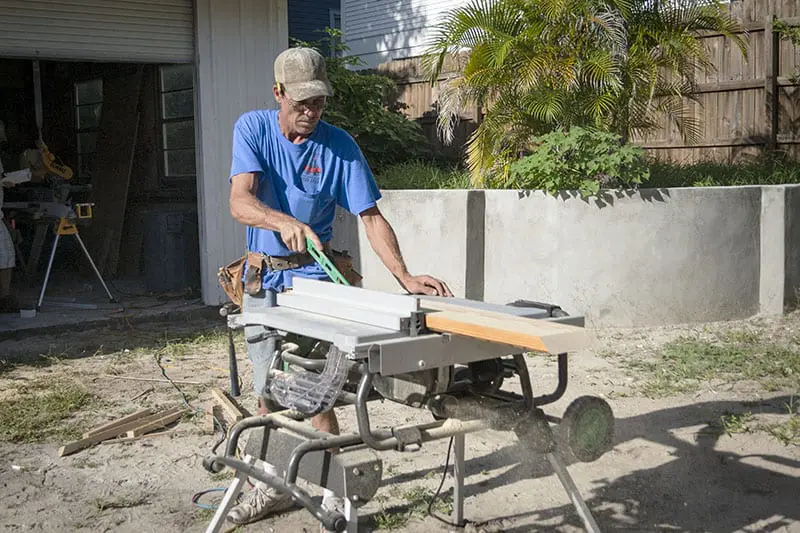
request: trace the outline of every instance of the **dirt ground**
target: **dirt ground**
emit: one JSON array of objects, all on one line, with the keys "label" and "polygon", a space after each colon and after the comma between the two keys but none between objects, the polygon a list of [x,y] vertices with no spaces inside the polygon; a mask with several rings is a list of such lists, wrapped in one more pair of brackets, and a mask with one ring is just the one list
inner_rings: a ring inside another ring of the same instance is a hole
[{"label": "dirt ground", "polygon": [[[61,458],[57,448],[88,429],[145,406],[168,407],[181,405],[182,394],[168,383],[135,381],[125,377],[163,379],[159,362],[171,379],[200,383],[178,385],[192,407],[200,409],[210,404],[209,386],[227,387],[227,339],[220,331],[221,319],[212,317],[184,322],[144,324],[0,342],[0,401],[5,409],[46,408],[48,402],[35,403],[54,390],[74,400],[77,407],[60,419],[27,426],[29,418],[5,416],[13,428],[0,428],[0,525],[4,531],[169,532],[202,531],[213,513],[192,503],[192,496],[199,491],[225,487],[229,479],[208,474],[200,465],[218,439],[201,416],[183,418],[169,435],[128,442],[99,445]],[[770,532],[800,532],[800,447],[761,428],[791,423],[800,376],[768,385],[761,381],[707,380],[690,391],[645,395],[647,375],[629,366],[631,361],[653,361],[664,344],[679,337],[701,337],[718,331],[796,342],[800,335],[800,315],[775,319],[642,330],[594,330],[592,347],[570,358],[570,383],[565,397],[545,410],[559,417],[572,399],[588,393],[608,399],[617,417],[614,448],[594,463],[571,463],[568,468],[603,531]],[[530,456],[511,433],[488,431],[467,436],[466,531],[502,531],[512,533],[544,531],[572,532],[584,530],[566,494],[545,460]],[[428,499],[440,482],[448,441],[426,444],[421,452],[385,453],[382,485],[377,497],[360,510],[363,529],[433,533],[457,529],[424,514]],[[319,528],[307,511],[298,510],[238,529],[249,532],[315,532]],[[431,419],[425,412],[386,402],[373,404],[373,423],[378,426]],[[556,365],[549,357],[535,356],[527,358],[537,393],[549,392],[556,384]],[[250,375],[241,340],[237,339],[244,391],[250,391]],[[344,431],[353,431],[356,422],[351,408],[338,410]],[[220,500],[220,491],[203,496],[200,503],[213,505]],[[452,495],[452,480],[448,475],[442,494]],[[446,519],[447,506],[439,503],[433,509]],[[250,408],[254,407],[249,395],[243,402]]]}]

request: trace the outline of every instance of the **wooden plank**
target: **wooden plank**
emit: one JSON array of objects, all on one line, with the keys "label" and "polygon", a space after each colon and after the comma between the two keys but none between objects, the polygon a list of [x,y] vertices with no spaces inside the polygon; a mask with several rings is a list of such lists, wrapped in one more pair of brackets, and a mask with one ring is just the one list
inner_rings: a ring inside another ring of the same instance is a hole
[{"label": "wooden plank", "polygon": [[215,400],[235,423],[246,417],[243,412],[239,407],[222,389],[216,387],[211,389],[211,393]]},{"label": "wooden plank", "polygon": [[59,451],[59,456],[65,456],[94,445],[104,440],[126,434],[131,430],[139,427],[144,424],[147,424],[166,416],[170,416],[177,412],[183,411],[183,408],[175,408],[127,422],[121,425],[115,426],[76,441],[71,442],[61,447]]},{"label": "wooden plank", "polygon": [[91,429],[83,434],[83,438],[87,438],[99,433],[135,420],[138,420],[149,415],[153,412],[151,408],[145,408],[131,414],[109,422]]},{"label": "wooden plank", "polygon": [[470,308],[440,300],[426,300],[422,301],[422,308],[439,312],[427,312],[425,316],[426,327],[433,331],[455,333],[470,337],[520,346],[533,350],[554,353],[562,353],[574,351],[585,347],[588,337],[586,330],[580,327],[539,319],[523,317],[482,309]]},{"label": "wooden plank", "polygon": [[146,434],[135,437],[128,437],[116,438],[103,441],[100,444],[104,445],[113,444],[129,443],[143,439],[157,437],[167,436],[171,435],[175,433],[175,429],[171,429],[160,432]]},{"label": "wooden plank", "polygon": [[126,211],[129,185],[139,121],[138,109],[140,98],[143,68],[139,66],[133,71],[114,78],[103,79],[104,98],[97,143],[97,162],[93,170],[91,200],[95,205],[93,223],[85,229],[87,244],[98,268],[104,274],[113,274],[116,267]]},{"label": "wooden plank", "polygon": [[583,328],[536,319],[502,316],[491,316],[489,312],[441,311],[427,314],[424,322],[429,330],[441,333],[451,333],[473,338],[517,346],[539,352],[555,354],[572,352],[586,347],[589,337]]},{"label": "wooden plank", "polygon": [[779,64],[779,54],[780,44],[779,37],[774,31],[774,6],[770,1],[770,8],[765,17],[765,36],[764,49],[765,75],[764,86],[765,90],[764,105],[767,145],[767,149],[774,150],[777,144],[778,124],[778,108],[777,79]]},{"label": "wooden plank", "polygon": [[128,438],[137,437],[153,430],[161,428],[177,420],[185,414],[191,411],[191,409],[185,408],[179,408],[179,410],[160,417],[155,420],[137,427],[126,432]]}]

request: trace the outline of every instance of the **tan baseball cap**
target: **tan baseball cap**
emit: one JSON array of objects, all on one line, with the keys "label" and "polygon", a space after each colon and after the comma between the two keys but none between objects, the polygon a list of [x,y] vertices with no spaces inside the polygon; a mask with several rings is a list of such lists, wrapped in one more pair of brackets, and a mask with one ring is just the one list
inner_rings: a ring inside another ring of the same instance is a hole
[{"label": "tan baseball cap", "polygon": [[287,49],[278,55],[274,63],[275,82],[283,85],[288,96],[295,101],[300,101],[320,96],[333,96],[333,91],[327,76],[325,59],[320,53],[310,48],[297,47]]}]

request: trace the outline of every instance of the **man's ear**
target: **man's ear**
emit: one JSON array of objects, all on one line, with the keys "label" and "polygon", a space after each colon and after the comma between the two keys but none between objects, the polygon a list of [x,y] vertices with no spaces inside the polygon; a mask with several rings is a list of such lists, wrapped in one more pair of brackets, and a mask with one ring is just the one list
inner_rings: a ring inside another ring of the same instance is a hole
[{"label": "man's ear", "polygon": [[273,87],[273,92],[276,102],[280,102],[280,98],[283,94],[283,89],[282,84],[278,82]]}]

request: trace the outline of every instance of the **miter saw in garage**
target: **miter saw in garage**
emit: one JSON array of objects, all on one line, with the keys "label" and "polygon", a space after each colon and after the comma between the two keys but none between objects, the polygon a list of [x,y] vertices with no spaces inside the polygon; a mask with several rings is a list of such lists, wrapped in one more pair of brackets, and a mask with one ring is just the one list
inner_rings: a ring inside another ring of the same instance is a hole
[{"label": "miter saw in garage", "polygon": [[[206,532],[218,532],[250,476],[288,494],[331,531],[358,532],[358,510],[377,494],[384,468],[378,452],[392,450],[414,453],[432,440],[449,439],[454,455],[453,521],[464,525],[465,434],[485,430],[513,431],[524,448],[546,456],[589,532],[600,530],[566,469],[565,459],[593,462],[612,447],[614,420],[610,406],[599,397],[583,396],[572,402],[560,419],[544,413],[542,407],[563,397],[568,381],[568,354],[584,347],[587,340],[582,318],[569,316],[556,306],[524,302],[503,306],[463,299],[393,294],[294,277],[293,291],[277,295],[277,308],[227,315],[228,328],[236,329],[262,324],[280,342],[288,333],[331,343],[325,360],[306,358],[278,349],[270,374],[269,399],[285,410],[267,415],[248,417],[235,424],[229,431],[225,453],[207,457],[202,464],[213,473],[230,467],[236,474]],[[377,429],[370,420],[370,401],[385,399],[431,412],[430,422]],[[315,430],[302,421],[335,406],[355,406],[358,432],[336,436]],[[535,395],[526,363],[529,352],[555,354],[558,366],[558,381],[552,393]],[[300,480],[332,491],[345,500],[344,514],[328,511],[299,484]],[[271,475],[253,466],[258,458],[275,466],[280,475]],[[518,387],[509,387],[512,375],[519,378]]]}]

